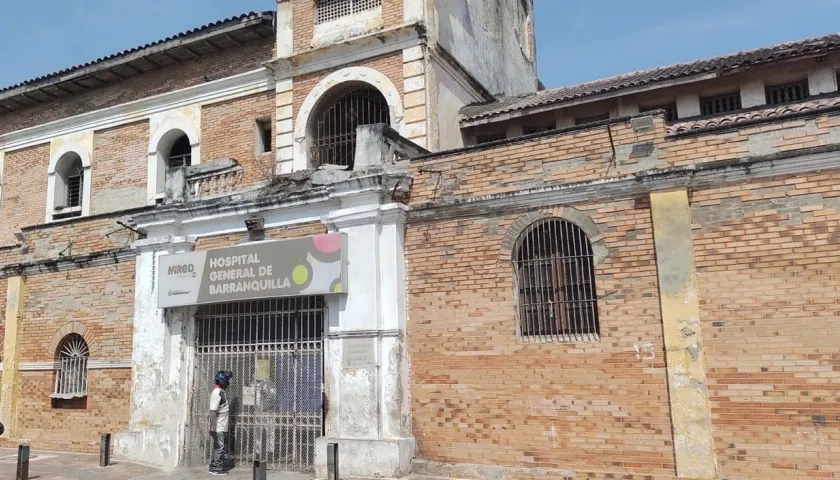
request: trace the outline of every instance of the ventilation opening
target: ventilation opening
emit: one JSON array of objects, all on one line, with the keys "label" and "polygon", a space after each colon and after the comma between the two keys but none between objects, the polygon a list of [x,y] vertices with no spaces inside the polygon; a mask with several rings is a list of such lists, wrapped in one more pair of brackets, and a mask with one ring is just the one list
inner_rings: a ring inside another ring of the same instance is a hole
[{"label": "ventilation opening", "polygon": [[575,125],[581,125],[606,120],[610,118],[608,112],[603,114],[586,117],[578,118],[575,119]]},{"label": "ventilation opening", "polygon": [[700,98],[701,108],[701,115],[712,115],[726,113],[736,111],[742,109],[741,102],[740,91],[725,94]]},{"label": "ventilation opening", "polygon": [[340,95],[336,101],[327,103],[326,108],[316,117],[311,152],[311,165],[316,168],[325,165],[334,165],[353,169],[356,146],[357,126],[382,123],[390,125],[390,115],[388,105],[383,95],[373,87],[360,87]]},{"label": "ventilation opening", "polygon": [[191,159],[192,147],[188,138],[186,135],[181,135],[175,142],[170,150],[167,162],[169,168],[177,168],[191,165]]},{"label": "ventilation opening", "polygon": [[316,23],[321,24],[344,17],[379,8],[382,4],[382,0],[317,0],[317,8]]},{"label": "ventilation opening", "polygon": [[542,125],[540,126],[530,126],[523,128],[523,135],[527,135],[545,132],[555,129],[555,126],[551,125]]},{"label": "ventilation opening", "polygon": [[807,79],[800,81],[781,85],[769,86],[765,88],[766,96],[766,103],[772,105],[803,101],[810,97]]},{"label": "ventilation opening", "polygon": [[258,154],[269,153],[272,151],[272,127],[270,119],[266,119],[262,120],[257,120],[256,124],[257,132],[256,146]]}]

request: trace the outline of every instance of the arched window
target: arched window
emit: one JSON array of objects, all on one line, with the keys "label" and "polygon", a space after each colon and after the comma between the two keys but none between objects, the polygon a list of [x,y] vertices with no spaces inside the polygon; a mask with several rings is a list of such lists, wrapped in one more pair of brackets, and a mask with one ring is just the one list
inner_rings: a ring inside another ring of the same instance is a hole
[{"label": "arched window", "polygon": [[184,166],[190,166],[191,164],[192,147],[189,138],[184,134],[183,134],[175,140],[169,151],[167,158],[167,168],[178,168]]},{"label": "arched window", "polygon": [[352,84],[343,88],[333,96],[327,98],[311,126],[311,166],[315,168],[325,165],[334,165],[353,169],[356,146],[356,130],[357,126],[381,123],[390,124],[389,106],[384,96],[375,88],[362,84]]},{"label": "arched window", "polygon": [[88,384],[88,364],[89,352],[87,343],[81,335],[73,333],[66,336],[59,345],[57,353],[57,363],[55,391],[51,397],[61,399],[69,399],[87,396]]},{"label": "arched window", "polygon": [[516,303],[519,333],[523,339],[538,341],[576,341],[597,340],[599,335],[599,324],[594,272],[594,259],[592,246],[585,232],[572,222],[560,219],[548,219],[536,222],[521,235],[513,251],[513,262],[516,275]]},{"label": "arched window", "polygon": [[85,178],[84,166],[81,158],[76,152],[68,152],[60,158],[56,166],[56,176],[53,219],[60,219],[81,216],[84,196],[84,188]]}]

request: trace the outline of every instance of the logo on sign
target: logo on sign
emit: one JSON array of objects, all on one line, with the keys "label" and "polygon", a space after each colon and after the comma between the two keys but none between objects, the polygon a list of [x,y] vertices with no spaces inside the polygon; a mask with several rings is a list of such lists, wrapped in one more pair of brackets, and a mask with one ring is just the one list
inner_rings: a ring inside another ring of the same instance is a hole
[{"label": "logo on sign", "polygon": [[184,264],[180,265],[175,265],[169,266],[168,271],[168,275],[191,275],[192,277],[196,277],[195,266],[192,264]]}]

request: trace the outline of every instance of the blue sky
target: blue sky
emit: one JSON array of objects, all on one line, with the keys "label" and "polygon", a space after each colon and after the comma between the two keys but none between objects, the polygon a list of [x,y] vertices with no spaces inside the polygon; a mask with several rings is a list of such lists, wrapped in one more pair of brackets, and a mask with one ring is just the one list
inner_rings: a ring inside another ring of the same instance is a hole
[{"label": "blue sky", "polygon": [[[697,59],[837,31],[840,14],[840,0],[702,0],[535,0],[538,59],[541,78],[548,88],[571,84],[635,70]],[[0,0],[0,86],[5,86],[165,37],[184,30],[251,10],[272,10],[276,0]]]}]

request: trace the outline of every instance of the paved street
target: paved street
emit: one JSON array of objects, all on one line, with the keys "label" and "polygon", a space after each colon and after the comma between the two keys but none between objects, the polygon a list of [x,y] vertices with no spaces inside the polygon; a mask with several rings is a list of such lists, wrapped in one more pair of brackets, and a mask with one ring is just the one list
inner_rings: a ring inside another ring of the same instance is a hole
[{"label": "paved street", "polygon": [[[98,467],[98,455],[67,454],[32,451],[30,455],[30,465],[29,480],[127,480],[134,479],[153,480],[157,479],[184,480],[207,478],[224,478],[240,480],[252,479],[251,471],[247,468],[235,468],[228,477],[211,477],[205,469],[185,470],[167,474],[148,467],[128,463],[116,462],[111,467],[103,468]],[[17,450],[0,449],[0,480],[14,480],[16,472]],[[292,473],[269,473],[269,480],[310,480],[314,476]]]}]

